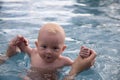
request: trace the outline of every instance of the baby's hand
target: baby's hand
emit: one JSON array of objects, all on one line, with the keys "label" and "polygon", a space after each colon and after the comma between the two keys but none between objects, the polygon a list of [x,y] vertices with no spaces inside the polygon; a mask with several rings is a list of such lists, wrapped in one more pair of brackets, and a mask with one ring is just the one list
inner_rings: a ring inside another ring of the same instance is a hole
[{"label": "baby's hand", "polygon": [[10,57],[14,55],[18,52],[21,52],[23,50],[20,48],[28,45],[28,42],[23,36],[19,35],[17,36],[10,41],[8,47],[6,54],[9,58]]},{"label": "baby's hand", "polygon": [[22,46],[20,45],[27,46],[28,46],[28,40],[22,36],[20,35],[17,36],[17,37],[13,39],[12,43],[16,46]]},{"label": "baby's hand", "polygon": [[90,56],[90,49],[84,46],[82,46],[80,52],[81,53],[79,53],[82,58],[86,58]]}]

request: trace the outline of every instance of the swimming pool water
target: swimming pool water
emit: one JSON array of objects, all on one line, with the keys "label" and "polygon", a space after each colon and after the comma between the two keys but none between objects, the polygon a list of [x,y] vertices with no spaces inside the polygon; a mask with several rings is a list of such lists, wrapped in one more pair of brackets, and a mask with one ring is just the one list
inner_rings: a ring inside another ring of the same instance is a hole
[{"label": "swimming pool water", "polygon": [[[37,39],[38,31],[39,30],[41,25],[48,22],[56,22],[61,25],[65,29],[66,35],[66,42],[67,48],[63,54],[63,55],[68,56],[72,59],[74,60],[77,56],[79,52],[80,46],[84,45],[95,50],[97,53],[96,61],[94,66],[92,68],[81,73],[76,77],[76,80],[120,80],[120,27],[120,1],[118,0],[108,0],[110,1],[102,0],[1,0],[0,3],[0,52],[1,54],[5,52],[6,51],[8,42],[14,37],[18,34],[22,34],[23,35],[27,38],[29,39],[31,47],[35,47],[34,42]],[[0,80],[22,80],[17,76],[23,76],[29,66],[29,59],[27,55],[21,54],[19,54],[13,57],[5,63],[1,65],[0,66]],[[70,70],[65,68],[65,72],[69,72],[67,71]]]}]

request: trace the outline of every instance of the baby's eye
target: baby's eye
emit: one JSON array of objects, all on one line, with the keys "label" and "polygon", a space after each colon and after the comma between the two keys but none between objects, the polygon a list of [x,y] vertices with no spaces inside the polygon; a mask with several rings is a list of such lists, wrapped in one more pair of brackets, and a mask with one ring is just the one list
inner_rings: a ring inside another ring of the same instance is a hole
[{"label": "baby's eye", "polygon": [[45,45],[40,46],[45,49],[46,48],[48,47]]},{"label": "baby's eye", "polygon": [[57,47],[53,47],[54,50],[59,50],[59,48]]}]

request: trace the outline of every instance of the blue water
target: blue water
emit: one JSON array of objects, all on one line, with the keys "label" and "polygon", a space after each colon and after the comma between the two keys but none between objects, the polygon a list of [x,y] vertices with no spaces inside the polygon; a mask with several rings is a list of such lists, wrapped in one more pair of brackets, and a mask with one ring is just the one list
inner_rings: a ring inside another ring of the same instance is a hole
[{"label": "blue water", "polygon": [[[68,56],[72,59],[74,60],[77,56],[79,52],[80,46],[84,45],[95,50],[97,53],[96,61],[94,66],[92,68],[81,73],[76,77],[76,80],[120,80],[120,0],[67,0],[0,0],[0,52],[1,54],[5,52],[7,48],[8,45],[7,45],[10,40],[18,34],[22,34],[23,35],[27,38],[29,39],[31,47],[35,47],[34,42],[37,39],[38,31],[39,30],[41,25],[45,24],[47,22],[56,22],[61,25],[65,29],[66,35],[66,42],[67,48],[63,54],[63,55]],[[0,80],[22,80],[17,76],[23,76],[26,71],[26,70],[29,66],[29,59],[27,55],[22,54],[18,54],[12,58],[2,65],[0,65]],[[69,71],[69,69],[65,69],[65,73]]]}]

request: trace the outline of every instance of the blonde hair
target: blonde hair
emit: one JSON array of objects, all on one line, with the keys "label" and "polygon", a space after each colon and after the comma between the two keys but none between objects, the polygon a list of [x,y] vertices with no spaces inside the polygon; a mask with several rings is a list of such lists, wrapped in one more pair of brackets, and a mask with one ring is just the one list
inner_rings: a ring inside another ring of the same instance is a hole
[{"label": "blonde hair", "polygon": [[63,28],[59,25],[55,23],[46,23],[46,24],[42,26],[39,32],[39,35],[41,31],[44,30],[52,34],[56,34],[59,33],[63,35],[65,39],[65,32]]},{"label": "blonde hair", "polygon": [[61,33],[65,35],[65,32],[63,28],[59,25],[55,23],[48,23],[44,25],[43,25],[40,30],[44,30],[43,29],[49,32],[50,33],[56,34],[57,33]]}]

